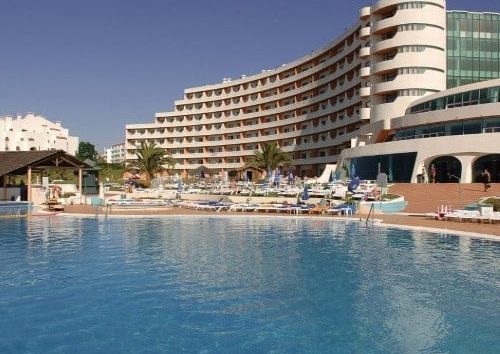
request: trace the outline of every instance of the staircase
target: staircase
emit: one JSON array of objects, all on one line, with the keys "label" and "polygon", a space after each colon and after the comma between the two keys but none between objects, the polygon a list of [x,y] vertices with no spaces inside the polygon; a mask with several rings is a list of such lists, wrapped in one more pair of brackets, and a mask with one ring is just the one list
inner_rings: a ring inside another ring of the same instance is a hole
[{"label": "staircase", "polygon": [[459,209],[469,204],[478,202],[479,199],[486,197],[495,196],[500,197],[500,183],[492,183],[488,192],[484,192],[484,185],[479,183],[467,184],[447,183],[425,184],[400,183],[390,186],[388,193],[402,195],[408,201],[408,205],[403,212],[408,213],[424,213],[436,211],[443,205],[453,209]]}]

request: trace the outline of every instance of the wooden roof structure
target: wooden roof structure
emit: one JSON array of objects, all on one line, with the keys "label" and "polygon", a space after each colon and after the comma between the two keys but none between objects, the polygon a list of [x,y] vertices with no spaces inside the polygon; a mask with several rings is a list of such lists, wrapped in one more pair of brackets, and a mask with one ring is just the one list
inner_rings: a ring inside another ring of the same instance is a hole
[{"label": "wooden roof structure", "polygon": [[[90,165],[69,154],[62,150],[49,150],[45,151],[12,151],[0,152],[0,177],[3,181],[4,187],[8,176],[28,175],[27,181],[28,193],[27,198],[28,202],[32,201],[32,187],[31,180],[32,172],[40,172],[49,169],[55,169],[78,170],[78,190],[81,195],[82,191],[82,176],[83,170],[94,170]],[[6,200],[7,188],[3,187],[3,199]]]},{"label": "wooden roof structure", "polygon": [[6,175],[23,175],[27,173],[30,167],[33,171],[49,169],[86,169],[92,167],[62,150],[49,150],[47,151],[12,151],[0,152],[0,177]]}]

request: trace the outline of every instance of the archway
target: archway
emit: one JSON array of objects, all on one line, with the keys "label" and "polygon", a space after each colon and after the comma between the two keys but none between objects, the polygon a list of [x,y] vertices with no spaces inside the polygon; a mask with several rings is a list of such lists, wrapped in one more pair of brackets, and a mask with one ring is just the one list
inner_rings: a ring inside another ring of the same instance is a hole
[{"label": "archway", "polygon": [[427,170],[429,174],[429,181],[433,183],[433,168],[435,171],[435,183],[456,183],[460,182],[461,176],[462,167],[460,161],[456,158],[452,156],[441,156],[431,161],[431,162]]},{"label": "archway", "polygon": [[489,154],[491,155],[486,155],[479,158],[473,163],[473,180],[476,182],[481,182],[483,181],[481,173],[487,168],[491,175],[491,182],[496,183],[500,183],[500,154]]}]

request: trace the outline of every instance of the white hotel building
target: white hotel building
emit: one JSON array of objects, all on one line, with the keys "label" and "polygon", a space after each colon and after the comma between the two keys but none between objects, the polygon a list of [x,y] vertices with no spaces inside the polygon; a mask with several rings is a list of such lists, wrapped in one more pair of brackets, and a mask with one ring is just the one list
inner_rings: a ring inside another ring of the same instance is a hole
[{"label": "white hotel building", "polygon": [[68,129],[62,127],[59,121],[53,122],[38,114],[32,113],[27,113],[26,115],[6,116],[0,117],[0,151],[30,151],[53,150],[62,150],[74,156],[77,152],[80,138],[71,136],[70,137]]},{"label": "white hotel building", "polygon": [[[300,176],[315,176],[320,174],[327,164],[337,164],[348,167],[356,156],[370,156],[371,146],[377,146],[377,155],[392,154],[397,150],[385,150],[385,140],[395,134],[394,119],[404,116],[407,109],[414,102],[424,97],[447,89],[447,12],[444,0],[415,1],[381,0],[361,9],[359,19],[353,26],[328,45],[292,62],[256,75],[242,77],[235,80],[226,79],[221,83],[186,89],[182,100],[176,101],[174,111],[157,113],[153,123],[126,125],[127,160],[133,159],[136,147],[144,140],[153,141],[176,159],[175,171],[189,176],[201,165],[216,171],[227,171],[234,176],[263,144],[276,141],[282,150],[291,154],[296,164],[296,173]],[[396,174],[388,174],[395,181],[415,181],[418,160],[405,167],[412,171],[402,179]],[[429,163],[433,159],[432,152],[418,157]],[[419,124],[427,124],[423,117]]]},{"label": "white hotel building", "polygon": [[125,143],[116,143],[118,144],[114,144],[109,148],[105,149],[104,154],[105,159],[107,163],[123,163],[125,160],[126,156]]}]

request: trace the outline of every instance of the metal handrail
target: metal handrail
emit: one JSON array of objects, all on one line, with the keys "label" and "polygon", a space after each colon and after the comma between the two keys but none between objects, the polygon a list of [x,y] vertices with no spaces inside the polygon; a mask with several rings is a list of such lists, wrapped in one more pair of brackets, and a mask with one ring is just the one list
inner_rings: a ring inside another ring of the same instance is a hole
[{"label": "metal handrail", "polygon": [[368,223],[370,216],[372,213],[373,212],[372,222],[373,224],[374,210],[374,204],[372,203],[367,217],[365,222],[365,226],[368,226]]}]

